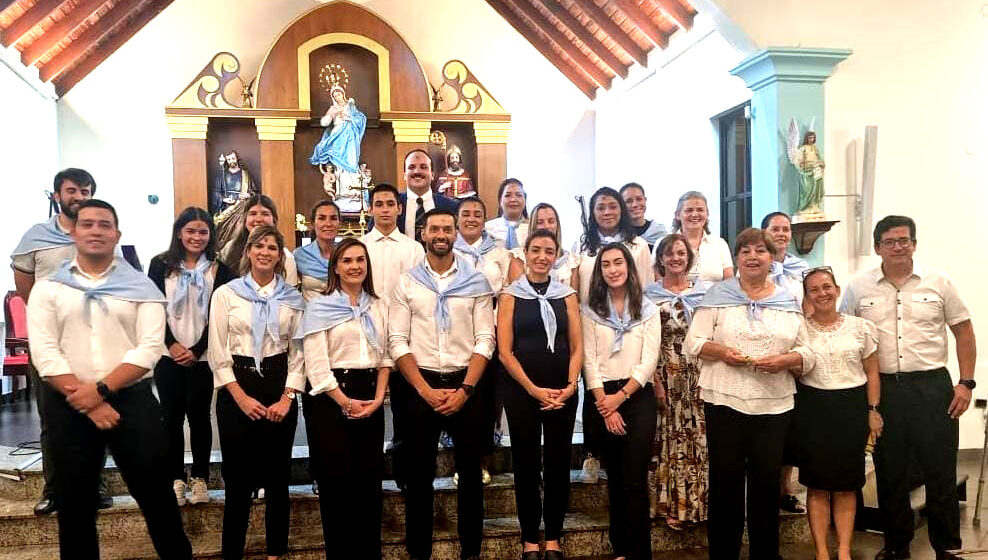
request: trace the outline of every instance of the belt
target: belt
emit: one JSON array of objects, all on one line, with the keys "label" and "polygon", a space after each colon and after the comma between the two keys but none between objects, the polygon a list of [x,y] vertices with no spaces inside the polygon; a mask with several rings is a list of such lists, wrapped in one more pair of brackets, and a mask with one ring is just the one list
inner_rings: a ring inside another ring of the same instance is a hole
[{"label": "belt", "polygon": [[465,378],[467,372],[466,368],[459,370],[445,373],[424,369],[420,369],[420,371],[427,382],[431,381],[440,385],[458,385],[462,383]]},{"label": "belt", "polygon": [[342,368],[338,369],[334,368],[333,371],[334,376],[339,377],[343,376],[360,375],[376,375],[378,370],[371,368]]},{"label": "belt", "polygon": [[902,382],[923,380],[946,375],[950,375],[945,366],[931,370],[908,372],[880,373],[881,379],[883,382],[887,381]]},{"label": "belt", "polygon": [[239,370],[263,375],[264,373],[276,368],[285,369],[287,366],[287,352],[270,356],[262,358],[260,370],[256,367],[256,363],[253,357],[249,357],[237,355],[232,355],[233,368]]}]

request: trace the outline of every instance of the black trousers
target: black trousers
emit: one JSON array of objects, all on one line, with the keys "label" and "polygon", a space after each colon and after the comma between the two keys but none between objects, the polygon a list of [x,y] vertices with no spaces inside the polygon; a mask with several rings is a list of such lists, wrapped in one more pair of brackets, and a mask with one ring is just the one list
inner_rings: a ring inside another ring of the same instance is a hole
[{"label": "black trousers", "polygon": [[[457,493],[457,522],[462,558],[479,555],[483,530],[484,492],[481,476],[481,460],[483,444],[479,437],[483,429],[483,397],[475,392],[457,413],[447,416],[437,413],[417,394],[411,395],[406,404],[407,463],[406,518],[406,547],[411,559],[424,560],[431,558],[433,539],[434,505],[434,482],[436,470],[437,449],[440,432],[445,431],[452,437],[454,444],[454,458],[459,478]],[[450,374],[441,374],[422,369],[423,378],[434,388],[457,388],[462,384],[466,370]]]},{"label": "black trousers", "polygon": [[[320,486],[319,500],[327,559],[336,558],[379,560],[382,556],[382,542],[381,538],[384,419],[384,413],[380,408],[366,419],[347,419],[338,404],[325,393],[310,398],[304,406],[307,424],[310,456],[316,458],[314,475]],[[364,370],[337,370],[334,373],[344,394],[353,399],[372,400],[375,395],[377,371],[372,369]]]},{"label": "black trousers", "polygon": [[[533,398],[513,379],[504,379],[503,386],[504,403],[510,431],[516,502],[522,533],[521,542],[538,543],[540,523],[545,518],[545,541],[557,540],[561,537],[563,524],[569,501],[570,485],[570,464],[572,441],[578,396],[571,397],[562,409],[550,411],[540,411],[540,403]],[[539,495],[544,483],[544,499]]]},{"label": "black trousers", "polygon": [[[286,553],[290,518],[290,507],[288,491],[291,475],[291,454],[298,413],[297,403],[293,402],[290,411],[281,422],[271,422],[265,419],[252,420],[242,412],[228,391],[220,390],[217,395],[217,422],[223,458],[222,469],[226,498],[223,517],[222,556],[225,560],[243,559],[254,488],[265,488],[265,522],[267,555],[279,556]],[[275,404],[282,396],[287,376],[287,353],[263,359],[261,372],[255,371],[253,358],[234,356],[234,372],[238,383],[245,393],[265,406]]]},{"label": "black trousers", "polygon": [[43,388],[49,435],[49,459],[53,467],[52,478],[58,510],[60,556],[64,559],[98,559],[100,555],[96,519],[99,495],[98,486],[106,448],[110,449],[131,495],[135,498],[144,516],[152,542],[159,557],[165,559],[192,559],[192,550],[183,528],[180,514],[165,466],[163,448],[153,444],[164,440],[164,427],[160,407],[152,392],[151,382],[145,380],[118,392],[109,402],[121,417],[116,429],[99,430],[87,416],[75,411],[60,393],[45,383]]},{"label": "black trousers", "polygon": [[40,435],[39,437],[42,456],[42,467],[45,480],[42,496],[47,499],[52,499],[54,494],[54,487],[52,481],[54,472],[49,449],[49,442],[48,419],[46,408],[48,391],[46,390],[46,386],[35,368],[31,366],[30,371],[31,383],[35,388],[37,410],[40,420]]},{"label": "black trousers", "polygon": [[193,457],[191,476],[209,481],[210,452],[212,445],[211,405],[213,393],[213,375],[207,362],[200,361],[189,367],[179,365],[171,357],[162,357],[154,369],[154,379],[164,416],[166,430],[167,468],[173,480],[185,480],[184,455],[184,424],[187,417],[189,423],[190,445]]},{"label": "black trousers", "polygon": [[[583,410],[590,409],[587,417],[599,439],[602,460],[607,471],[609,506],[609,536],[615,556],[625,556],[629,560],[651,559],[651,522],[649,514],[647,487],[647,472],[657,424],[657,407],[651,385],[648,384],[637,391],[619,407],[618,411],[626,424],[626,435],[616,435],[607,431],[603,419],[597,411],[592,395],[588,393]],[[604,382],[605,394],[615,394],[626,384],[625,380]]]},{"label": "black trousers", "polygon": [[395,371],[389,378],[390,405],[392,416],[392,444],[391,448],[392,470],[392,475],[399,489],[405,490],[407,482],[407,471],[408,429],[409,417],[406,411],[410,399],[419,398],[413,389],[399,372]]},{"label": "black trousers", "polygon": [[926,490],[926,506],[930,543],[936,551],[961,549],[959,504],[956,486],[956,473],[959,421],[948,417],[947,411],[953,396],[953,384],[946,368],[931,371],[881,375],[881,410],[884,422],[883,436],[879,438],[874,452],[879,506],[883,522],[886,547],[898,550],[907,549],[914,533],[913,519],[909,496],[912,486],[908,467],[911,455],[919,462]]},{"label": "black trousers", "polygon": [[704,404],[709,460],[709,502],[708,527],[709,557],[713,560],[735,560],[739,557],[746,516],[749,536],[749,557],[753,559],[777,559],[779,547],[779,487],[784,449],[792,413],[757,415],[744,414],[728,407],[709,404]]}]

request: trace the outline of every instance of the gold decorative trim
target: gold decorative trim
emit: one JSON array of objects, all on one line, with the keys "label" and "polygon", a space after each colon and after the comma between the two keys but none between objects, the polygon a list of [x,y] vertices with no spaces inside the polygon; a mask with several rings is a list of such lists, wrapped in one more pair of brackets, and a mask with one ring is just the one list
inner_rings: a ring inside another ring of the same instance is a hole
[{"label": "gold decorative trim", "polygon": [[451,108],[443,112],[458,113],[493,113],[497,114],[506,113],[504,109],[494,98],[462,61],[454,59],[447,62],[442,69],[442,77],[444,81],[444,85],[450,88],[456,96],[456,103]]},{"label": "gold decorative trim", "polygon": [[477,144],[506,144],[509,138],[511,122],[474,122],[473,125]]},{"label": "gold decorative trim", "polygon": [[392,122],[392,126],[395,139],[395,142],[417,143],[419,142],[424,143],[429,141],[432,126],[432,122],[428,120],[397,120]]},{"label": "gold decorative trim", "polygon": [[172,139],[196,139],[205,140],[207,137],[208,123],[208,118],[199,116],[184,116],[166,115],[166,122]]},{"label": "gold decorative trim", "polygon": [[334,44],[349,44],[358,46],[370,51],[378,57],[379,107],[381,112],[391,111],[390,88],[390,53],[387,48],[373,40],[364,36],[351,33],[336,32],[319,35],[310,39],[299,46],[297,52],[298,86],[299,109],[311,112],[309,64],[309,56],[315,50],[324,46]]},{"label": "gold decorative trim", "polygon": [[259,140],[293,141],[295,136],[296,120],[293,118],[256,118],[255,123]]},{"label": "gold decorative trim", "polygon": [[228,52],[219,52],[213,58],[189,84],[177,98],[171,103],[170,107],[238,109],[240,105],[232,103],[225,98],[224,90],[229,83],[239,77],[241,66],[236,56]]}]

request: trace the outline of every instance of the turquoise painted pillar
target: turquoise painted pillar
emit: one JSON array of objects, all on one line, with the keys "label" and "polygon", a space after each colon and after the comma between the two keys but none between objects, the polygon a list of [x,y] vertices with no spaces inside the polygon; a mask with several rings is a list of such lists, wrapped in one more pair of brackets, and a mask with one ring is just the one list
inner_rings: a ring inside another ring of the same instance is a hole
[{"label": "turquoise painted pillar", "polygon": [[[846,59],[852,51],[844,49],[796,48],[771,47],[751,55],[730,72],[743,79],[752,92],[751,107],[752,221],[756,227],[767,213],[781,210],[791,214],[794,210],[798,198],[799,180],[797,172],[788,160],[786,138],[790,119],[795,118],[802,132],[814,119],[818,146],[825,160],[824,82],[832,75],[837,64]],[[820,238],[811,254],[804,256],[813,264],[822,264],[824,239]],[[831,192],[833,181],[828,174],[825,179],[825,187]]]}]

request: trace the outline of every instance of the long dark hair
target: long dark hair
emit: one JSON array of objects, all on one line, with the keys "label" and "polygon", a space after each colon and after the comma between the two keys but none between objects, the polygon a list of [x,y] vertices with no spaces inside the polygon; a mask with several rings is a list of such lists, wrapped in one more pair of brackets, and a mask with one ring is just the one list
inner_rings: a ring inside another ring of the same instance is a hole
[{"label": "long dark hair", "polygon": [[609,243],[601,248],[597,256],[592,274],[589,290],[588,307],[603,317],[610,316],[610,307],[608,303],[608,286],[603,278],[601,258],[604,253],[612,249],[621,251],[626,262],[627,272],[626,288],[629,307],[628,311],[632,319],[637,320],[641,318],[641,313],[643,297],[643,289],[638,276],[636,266],[630,251],[624,243]]},{"label": "long dark hair", "polygon": [[158,256],[165,262],[165,276],[180,269],[186,256],[186,250],[180,239],[181,230],[189,223],[195,221],[203,221],[209,229],[209,240],[203,252],[207,260],[212,261],[216,259],[216,234],[214,222],[207,211],[199,207],[189,206],[182,211],[176,218],[173,225],[172,235],[169,248]]},{"label": "long dark hair", "polygon": [[230,243],[231,248],[229,252],[225,253],[227,262],[225,264],[233,270],[238,270],[240,266],[241,258],[245,251],[247,245],[249,232],[247,231],[246,222],[249,211],[252,207],[260,205],[266,208],[271,212],[273,220],[273,224],[276,228],[278,224],[278,213],[275,204],[271,198],[262,194],[255,194],[246,200],[242,218],[237,235]]},{"label": "long dark hair", "polygon": [[624,243],[630,243],[635,237],[635,229],[631,222],[630,214],[624,201],[618,192],[609,187],[601,187],[594,192],[590,199],[588,211],[589,214],[583,235],[581,237],[581,251],[585,252],[591,256],[595,256],[601,245],[601,238],[594,211],[595,205],[599,198],[606,196],[613,198],[618,202],[620,210],[620,216],[617,229],[624,239]]},{"label": "long dark hair", "polygon": [[517,185],[522,191],[525,198],[525,203],[523,206],[522,216],[527,219],[529,215],[527,208],[527,194],[521,181],[516,178],[505,178],[500,184],[498,188],[497,195],[498,212],[497,215],[499,217],[503,215],[501,204],[501,199],[504,192],[507,187],[513,184]]},{"label": "long dark hair", "polygon": [[372,297],[377,298],[373,285],[371,262],[366,246],[355,237],[349,237],[343,239],[336,247],[329,261],[328,279],[325,294],[329,294],[341,288],[341,280],[336,270],[339,260],[345,251],[350,248],[356,246],[361,248],[364,252],[367,270],[367,274],[362,284],[362,289]]}]

